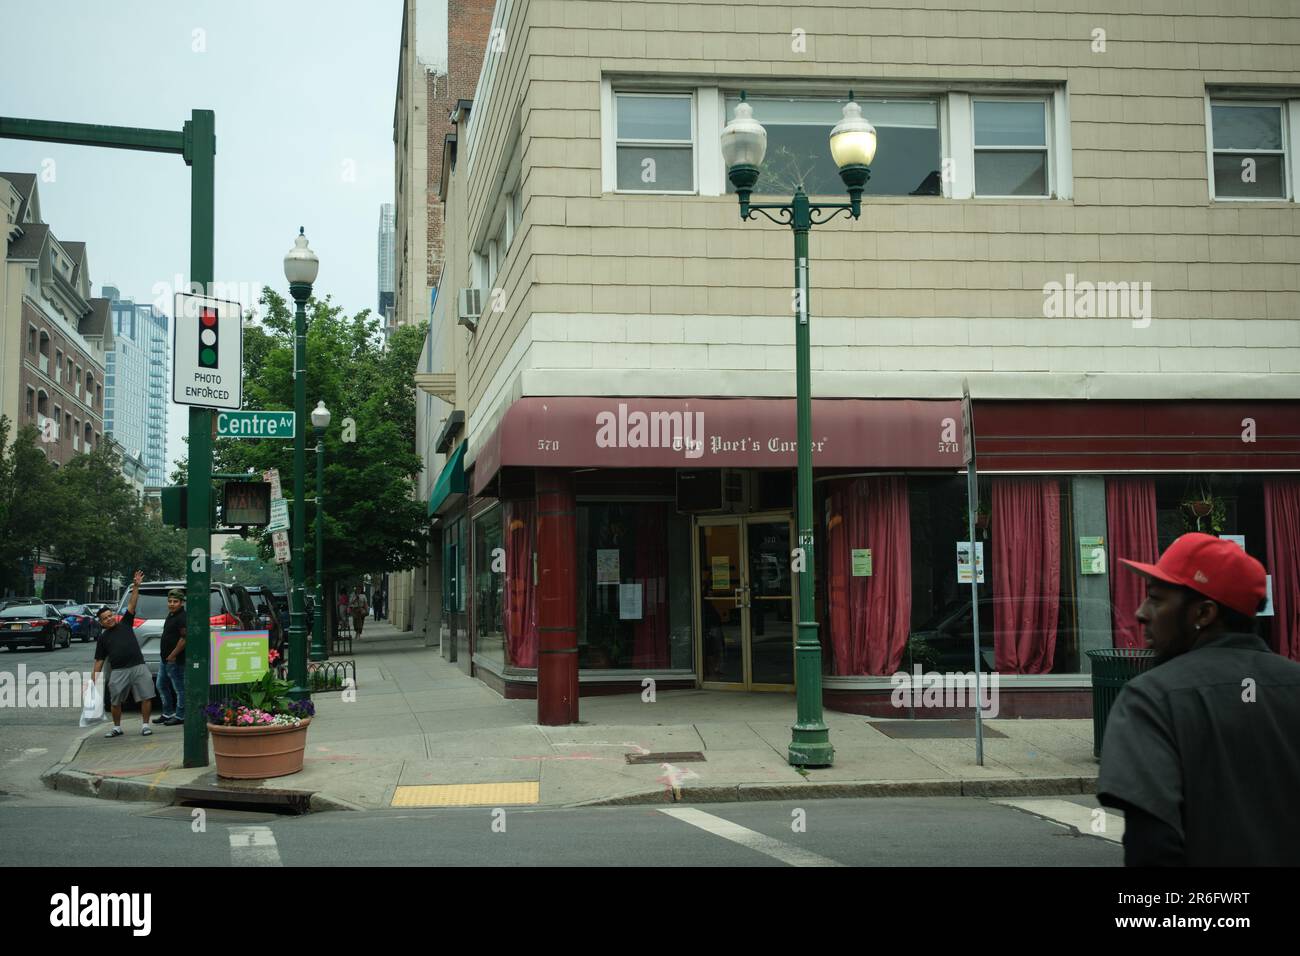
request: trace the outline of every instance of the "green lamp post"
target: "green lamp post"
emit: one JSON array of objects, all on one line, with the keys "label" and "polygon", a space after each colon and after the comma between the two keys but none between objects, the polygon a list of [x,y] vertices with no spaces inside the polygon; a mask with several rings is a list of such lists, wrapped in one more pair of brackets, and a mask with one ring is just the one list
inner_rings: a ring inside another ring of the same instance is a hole
[{"label": "green lamp post", "polygon": [[812,491],[810,334],[809,323],[808,237],[811,227],[830,221],[841,211],[856,219],[860,216],[861,198],[876,150],[876,130],[863,117],[851,91],[841,120],[830,133],[830,150],[851,200],[847,203],[811,203],[800,182],[790,203],[754,203],[750,201],[766,150],[767,135],[743,93],[732,118],[721,134],[721,148],[730,181],[737,191],[742,221],[751,219],[756,211],[778,224],[791,226],[794,236],[797,423],[797,500],[798,544],[803,556],[799,577],[798,626],[795,652],[797,717],[788,751],[788,763],[797,766],[831,766],[834,753],[822,712],[821,650],[814,608],[814,549]]},{"label": "green lamp post", "polygon": [[324,480],[324,435],[332,416],[321,399],[310,415],[316,439],[316,463],[317,467],[315,544],[316,548],[315,606],[311,652],[311,661],[324,661],[328,656],[324,636],[325,607],[323,600]]},{"label": "green lamp post", "polygon": [[310,696],[307,686],[307,670],[308,650],[304,621],[305,585],[304,546],[305,514],[305,426],[306,418],[305,373],[306,303],[310,297],[319,266],[318,258],[308,245],[304,231],[301,227],[293,247],[284,258],[284,271],[295,305],[294,390],[295,423],[294,448],[294,493],[291,541],[293,587],[290,616],[290,665],[291,697],[298,699]]}]

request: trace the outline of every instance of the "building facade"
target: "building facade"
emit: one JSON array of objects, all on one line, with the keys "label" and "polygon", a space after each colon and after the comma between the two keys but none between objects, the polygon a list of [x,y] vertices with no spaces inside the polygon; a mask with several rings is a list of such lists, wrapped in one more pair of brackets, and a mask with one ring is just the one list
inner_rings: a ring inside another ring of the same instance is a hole
[{"label": "building facade", "polygon": [[0,200],[6,207],[6,256],[0,290],[0,411],[18,428],[29,424],[40,430],[40,447],[55,466],[63,465],[74,455],[95,448],[103,438],[104,368],[105,349],[112,347],[112,330],[106,301],[92,297],[85,243],[59,240],[41,219],[39,191],[35,174],[0,173]]},{"label": "building facade", "polygon": [[[458,110],[467,106],[479,74],[495,6],[492,0],[449,0],[444,4],[407,0],[402,30],[394,134],[396,167],[394,311],[392,324],[415,325],[430,320],[445,261],[443,204],[445,175],[444,148],[452,134]],[[428,600],[428,567],[388,575],[388,615],[395,627],[420,630],[428,639],[433,621]],[[425,395],[416,404],[421,437],[428,418],[449,395],[424,381]]]},{"label": "building facade", "polygon": [[884,0],[821,7],[501,0],[475,93],[446,144],[444,261],[421,378],[452,397],[430,413],[425,491],[442,530],[437,621],[445,654],[507,696],[533,696],[555,654],[578,654],[581,694],[669,686],[789,691],[794,679],[795,274],[790,230],[760,218],[742,223],[723,163],[719,137],[744,93],[768,136],[756,200],[787,199],[798,182],[815,198],[846,199],[826,142],[851,89],[879,140],[860,216],[814,227],[806,276],[811,310],[816,603],[829,707],[892,716],[890,674],[912,669],[974,669],[961,390],[970,383],[978,476],[979,668],[1000,674],[1002,716],[1087,714],[1089,650],[1138,645],[1139,582],[1116,559],[1150,560],[1186,529],[1231,535],[1270,571],[1272,600],[1260,628],[1276,651],[1300,660],[1300,161],[1300,19],[1288,3],[1208,3],[1169,14],[1114,13],[1102,2],[1000,4],[1000,10],[904,9]]},{"label": "building facade", "polygon": [[169,357],[168,316],[154,306],[123,299],[116,287],[103,286],[103,297],[109,300],[114,332],[114,347],[107,357],[108,388],[105,411],[105,427],[130,454],[143,460],[147,471],[147,484],[160,486],[167,483],[167,464],[166,455]]}]

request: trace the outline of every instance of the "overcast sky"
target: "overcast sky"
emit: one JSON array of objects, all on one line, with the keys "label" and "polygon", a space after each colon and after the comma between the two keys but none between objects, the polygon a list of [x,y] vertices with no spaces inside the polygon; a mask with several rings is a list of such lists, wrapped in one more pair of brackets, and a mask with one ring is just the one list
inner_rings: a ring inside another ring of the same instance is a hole
[{"label": "overcast sky", "polygon": [[[377,232],[380,203],[393,202],[393,118],[403,0],[112,0],[0,0],[0,18],[6,33],[0,64],[0,115],[179,130],[194,108],[215,110],[217,140],[215,280],[257,291],[265,284],[285,287],[281,261],[301,225],[322,262],[315,292],[330,295],[350,313],[377,306]],[[38,174],[43,217],[59,239],[85,241],[93,293],[115,284],[124,297],[152,303],[160,286],[189,280],[189,170],[178,156],[0,140],[0,169]],[[187,419],[180,406],[171,406],[168,463],[183,453]]]}]

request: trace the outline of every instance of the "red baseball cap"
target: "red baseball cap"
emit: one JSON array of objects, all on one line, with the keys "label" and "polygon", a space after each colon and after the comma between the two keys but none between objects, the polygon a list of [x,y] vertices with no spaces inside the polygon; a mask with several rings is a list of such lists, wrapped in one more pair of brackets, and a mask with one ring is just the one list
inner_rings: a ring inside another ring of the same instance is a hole
[{"label": "red baseball cap", "polygon": [[1154,565],[1120,558],[1121,562],[1143,575],[1165,583],[1189,588],[1223,605],[1248,616],[1254,617],[1266,595],[1266,573],[1263,565],[1234,542],[1203,533],[1187,533],[1175,540]]}]

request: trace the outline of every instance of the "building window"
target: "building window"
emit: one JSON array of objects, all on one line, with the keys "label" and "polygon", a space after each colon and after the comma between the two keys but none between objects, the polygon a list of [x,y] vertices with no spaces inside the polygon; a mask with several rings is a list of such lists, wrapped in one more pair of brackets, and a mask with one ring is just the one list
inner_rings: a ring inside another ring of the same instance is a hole
[{"label": "building window", "polygon": [[34,389],[27,387],[26,392],[25,413],[27,418],[30,419],[35,415],[35,405],[36,395]]},{"label": "building window", "polygon": [[1216,199],[1244,199],[1285,200],[1289,195],[1286,171],[1285,109],[1281,103],[1228,103],[1214,101],[1210,107],[1212,149],[1213,191]]},{"label": "building window", "polygon": [[63,378],[62,370],[64,359],[62,350],[56,350],[54,370],[54,376],[56,383],[62,384]]},{"label": "building window", "polygon": [[579,656],[581,669],[689,669],[693,667],[692,572],[689,517],[677,514],[671,501],[578,503],[576,519]]},{"label": "building window", "polygon": [[37,411],[39,416],[43,418],[49,415],[49,401],[48,396],[44,389],[40,389],[37,394]]},{"label": "building window", "polygon": [[86,423],[84,426],[84,445],[87,452],[91,451],[92,447],[93,429],[90,423]]},{"label": "building window", "polygon": [[973,105],[975,193],[979,196],[1014,196],[1045,197],[1049,195],[1048,132],[1047,106],[1044,100],[975,99]]},{"label": "building window", "polygon": [[35,326],[29,326],[28,343],[27,348],[29,355],[35,355],[37,350],[37,330]]},{"label": "building window", "polygon": [[[843,118],[843,99],[788,97],[748,97],[756,119],[767,131],[767,149],[755,193],[788,196],[799,183],[810,196],[841,195],[846,191],[828,146],[829,131]],[[865,118],[876,128],[878,147],[865,195],[941,195],[941,140],[937,99],[880,99],[856,98]],[[726,98],[726,117],[732,117],[739,100],[739,96]]]},{"label": "building window", "polygon": [[690,193],[695,191],[693,94],[651,94],[618,92],[614,96],[616,187],[619,191]]},{"label": "building window", "polygon": [[82,393],[82,371],[79,365],[76,367],[75,376],[72,374],[71,361],[69,371],[74,387],[74,392],[77,397],[81,397]]}]

